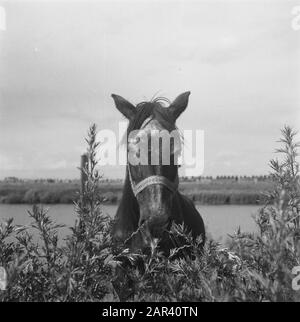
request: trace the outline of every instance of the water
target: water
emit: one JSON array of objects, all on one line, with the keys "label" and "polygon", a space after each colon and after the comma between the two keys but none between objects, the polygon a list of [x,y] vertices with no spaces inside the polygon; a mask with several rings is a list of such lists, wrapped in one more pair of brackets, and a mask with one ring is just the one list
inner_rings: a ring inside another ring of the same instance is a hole
[{"label": "water", "polygon": [[[229,235],[233,234],[239,226],[243,232],[252,232],[256,231],[256,227],[252,215],[256,213],[260,206],[240,205],[221,205],[217,206],[213,205],[196,205],[203,218],[206,227],[207,233],[211,235],[214,239],[224,243]],[[60,237],[64,237],[69,231],[69,227],[73,225],[77,217],[73,205],[57,204],[59,205],[47,205],[46,208],[49,208],[49,215],[58,223],[64,224],[68,227],[61,229]],[[32,221],[27,214],[27,210],[31,209],[31,205],[12,205],[0,204],[0,220],[10,218],[14,218],[14,223],[20,225],[28,225]],[[114,217],[117,207],[116,205],[104,205],[103,208],[104,213]]]}]

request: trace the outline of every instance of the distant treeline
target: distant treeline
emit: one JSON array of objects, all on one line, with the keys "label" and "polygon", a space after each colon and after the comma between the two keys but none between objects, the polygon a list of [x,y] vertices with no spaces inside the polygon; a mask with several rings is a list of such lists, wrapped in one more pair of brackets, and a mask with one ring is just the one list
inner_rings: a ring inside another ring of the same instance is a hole
[{"label": "distant treeline", "polygon": [[[272,184],[270,180],[249,181],[229,180],[219,180],[208,181],[185,181],[180,184],[180,191],[192,199],[196,203],[217,205],[226,204],[262,204],[266,201],[265,193],[271,190]],[[65,182],[20,182],[14,183],[0,182],[0,203],[11,204],[18,204],[22,203],[29,204],[37,203],[50,204],[67,204],[71,203],[78,198],[80,188],[79,181]],[[122,182],[102,182],[99,188],[99,192],[103,197],[103,201],[107,203],[114,204],[118,203],[122,195]]]},{"label": "distant treeline", "polygon": [[187,193],[186,196],[187,196],[196,203],[200,204],[217,205],[224,205],[228,204],[228,205],[232,204],[245,205],[264,204],[267,200],[267,196],[262,193],[249,192],[239,191],[225,192],[227,191],[205,191],[194,194],[196,193],[191,194]]},{"label": "distant treeline", "polygon": [[[260,181],[270,181],[270,175],[256,175],[248,176],[244,175],[240,176],[228,175],[218,175],[216,176],[183,176],[179,179],[184,182],[208,182],[217,181],[237,181],[241,182],[246,181],[252,181],[256,182]],[[38,184],[52,184],[56,183],[65,184],[69,184],[73,185],[75,184],[79,184],[79,179],[62,179],[50,178],[28,179],[24,179],[16,177],[7,177],[0,181],[0,185],[2,183],[21,183],[26,184],[24,183],[31,184],[33,183]],[[123,182],[123,179],[114,179],[104,178],[99,181],[106,183],[112,183],[117,184]]]},{"label": "distant treeline", "polygon": [[65,204],[71,203],[76,199],[76,195],[78,195],[79,189],[79,184],[78,187],[73,185],[69,186],[65,184],[55,184],[55,187],[46,184],[41,187],[41,185],[27,184],[20,184],[16,185],[12,184],[0,184],[0,203],[13,204],[18,204],[22,203],[29,204],[39,203],[50,204],[56,204],[60,203]]}]

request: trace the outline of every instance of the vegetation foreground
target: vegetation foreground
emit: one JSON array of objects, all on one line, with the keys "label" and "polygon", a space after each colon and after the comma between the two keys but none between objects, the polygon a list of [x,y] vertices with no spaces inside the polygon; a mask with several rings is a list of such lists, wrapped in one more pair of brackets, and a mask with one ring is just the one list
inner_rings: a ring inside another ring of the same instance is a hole
[{"label": "vegetation foreground", "polygon": [[[11,219],[0,225],[0,266],[4,267],[7,273],[7,286],[5,291],[0,291],[0,301],[117,301],[121,300],[136,301],[300,301],[300,292],[295,289],[295,277],[293,268],[300,265],[300,241],[299,218],[300,205],[299,166],[296,160],[298,144],[294,142],[295,133],[288,127],[283,128],[281,143],[283,147],[277,150],[283,157],[281,161],[271,160],[273,191],[266,197],[266,202],[254,219],[259,228],[257,235],[237,231],[226,249],[212,240],[207,240],[204,251],[200,253],[198,245],[200,240],[193,241],[181,226],[172,226],[172,235],[184,238],[192,251],[193,256],[172,260],[179,250],[173,249],[169,258],[163,256],[157,247],[158,240],[152,240],[150,254],[133,253],[123,247],[118,247],[112,243],[110,234],[111,220],[103,215],[101,211],[102,198],[99,183],[100,177],[96,169],[95,151],[98,145],[96,141],[96,127],[92,126],[89,132],[88,143],[88,164],[85,170],[88,178],[84,190],[75,203],[78,219],[64,243],[58,242],[58,231],[62,226],[53,222],[42,206],[35,205],[29,215],[32,219],[31,227],[16,226]],[[40,240],[36,240],[30,232],[31,228],[39,231]]]}]

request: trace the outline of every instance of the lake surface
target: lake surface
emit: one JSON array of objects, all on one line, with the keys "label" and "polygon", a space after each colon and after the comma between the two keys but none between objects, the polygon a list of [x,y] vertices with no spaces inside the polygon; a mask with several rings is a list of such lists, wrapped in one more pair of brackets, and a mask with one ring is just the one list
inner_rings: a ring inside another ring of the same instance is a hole
[{"label": "lake surface", "polygon": [[[243,232],[253,232],[257,229],[252,216],[256,213],[260,206],[246,205],[221,205],[217,206],[213,205],[196,205],[203,218],[206,227],[207,233],[215,239],[221,242],[225,242],[229,235],[233,234],[239,226]],[[64,224],[68,227],[62,228],[59,235],[63,238],[69,231],[69,227],[73,225],[77,217],[73,205],[57,204],[59,205],[46,205],[45,208],[49,209],[49,214],[57,223]],[[11,218],[13,218],[15,224],[22,225],[29,225],[32,221],[26,211],[31,209],[31,206],[26,204],[16,205],[0,204],[0,220]],[[116,205],[103,205],[103,212],[111,216],[115,214],[117,207]]]}]

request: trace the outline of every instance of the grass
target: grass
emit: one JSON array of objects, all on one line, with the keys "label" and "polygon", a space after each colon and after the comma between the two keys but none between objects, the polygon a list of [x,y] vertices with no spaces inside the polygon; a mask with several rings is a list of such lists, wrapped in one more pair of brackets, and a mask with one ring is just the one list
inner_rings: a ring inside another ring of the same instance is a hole
[{"label": "grass", "polygon": [[259,229],[259,234],[246,234],[240,231],[236,232],[226,248],[212,240],[208,240],[202,252],[199,247],[200,240],[193,240],[184,230],[183,226],[173,226],[171,232],[175,238],[184,239],[191,252],[189,256],[173,259],[180,250],[174,247],[169,257],[162,256],[157,246],[158,240],[151,240],[151,250],[148,254],[134,253],[120,245],[115,245],[112,241],[110,234],[111,221],[101,211],[102,198],[99,189],[100,176],[96,169],[95,151],[97,147],[95,125],[89,130],[88,145],[88,166],[84,169],[88,178],[84,191],[76,203],[77,220],[64,243],[58,243],[58,232],[61,226],[53,222],[43,208],[35,205],[29,213],[32,220],[31,227],[39,232],[40,241],[34,240],[27,227],[15,226],[12,220],[2,223],[0,229],[0,265],[6,269],[8,277],[7,290],[0,293],[1,301],[133,301],[300,301],[300,292],[292,290],[293,267],[300,265],[300,248],[299,213],[300,207],[299,166],[296,160],[299,145],[294,142],[295,133],[287,126],[282,131],[281,147],[278,151],[283,157],[279,160],[272,160],[270,164],[272,171],[273,189],[267,197],[266,203],[256,215],[255,221]]}]

